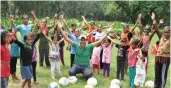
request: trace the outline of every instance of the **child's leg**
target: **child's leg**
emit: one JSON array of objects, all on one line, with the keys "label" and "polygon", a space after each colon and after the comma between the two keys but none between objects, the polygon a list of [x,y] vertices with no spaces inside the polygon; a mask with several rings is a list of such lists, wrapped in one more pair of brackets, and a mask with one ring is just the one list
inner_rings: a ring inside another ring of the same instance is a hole
[{"label": "child's leg", "polygon": [[54,73],[55,67],[55,60],[51,60],[51,75],[54,76],[56,74]]},{"label": "child's leg", "polygon": [[98,63],[97,68],[98,76],[100,73],[100,63],[99,65]]},{"label": "child's leg", "polygon": [[28,88],[31,88],[31,79],[27,79],[28,83]]},{"label": "child's leg", "polygon": [[120,77],[120,60],[117,60],[117,71],[116,78],[119,79]]},{"label": "child's leg", "polygon": [[26,79],[22,82],[21,88],[24,88],[25,84],[29,81]]},{"label": "child's leg", "polygon": [[106,71],[106,63],[103,63],[103,74],[105,77]]},{"label": "child's leg", "polygon": [[1,81],[0,85],[1,83],[1,88],[7,88],[8,87],[8,83],[9,77],[1,77]]},{"label": "child's leg", "polygon": [[120,66],[121,76],[121,80],[124,80],[124,71],[125,65],[125,61],[121,61]]},{"label": "child's leg", "polygon": [[109,78],[110,74],[110,64],[107,64],[107,75]]},{"label": "child's leg", "polygon": [[55,64],[57,71],[58,75],[61,76],[62,76],[60,69],[60,59],[59,61],[55,60]]},{"label": "child's leg", "polygon": [[33,74],[34,83],[36,80],[37,82],[36,77],[36,69],[37,61],[33,61],[35,62],[32,62]]},{"label": "child's leg", "polygon": [[146,73],[147,75],[148,67],[148,51],[147,54],[147,60],[146,69]]},{"label": "child's leg", "polygon": [[95,72],[95,64],[92,65],[93,73]]},{"label": "child's leg", "polygon": [[130,80],[131,88],[134,88],[134,80],[136,72],[136,68],[134,67],[130,67],[130,69],[131,73],[130,71],[131,75]]},{"label": "child's leg", "polygon": [[13,81],[18,80],[16,77],[16,70],[17,58],[15,57],[11,57],[10,62],[10,71]]}]

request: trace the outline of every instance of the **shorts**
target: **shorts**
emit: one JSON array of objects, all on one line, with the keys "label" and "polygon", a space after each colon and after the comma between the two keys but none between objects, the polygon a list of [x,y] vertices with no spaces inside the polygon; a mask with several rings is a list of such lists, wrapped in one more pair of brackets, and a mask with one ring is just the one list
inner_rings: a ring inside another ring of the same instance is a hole
[{"label": "shorts", "polygon": [[21,67],[20,67],[22,79],[31,79],[32,77],[33,70],[32,69],[32,65],[25,66],[21,65]]}]

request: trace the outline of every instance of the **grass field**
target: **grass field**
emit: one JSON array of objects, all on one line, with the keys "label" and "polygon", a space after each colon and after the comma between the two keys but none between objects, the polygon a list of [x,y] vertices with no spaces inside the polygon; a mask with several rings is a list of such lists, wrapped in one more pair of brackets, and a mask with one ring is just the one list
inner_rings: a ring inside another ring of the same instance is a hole
[{"label": "grass field", "polygon": [[[111,80],[116,78],[116,58],[117,50],[114,46],[113,50],[112,61],[110,69],[111,69],[110,76],[111,77],[104,77],[102,74],[102,69],[100,75],[97,75],[97,73],[94,73],[94,77],[97,79],[98,83],[96,87],[94,88],[109,88]],[[48,88],[48,84],[52,82],[58,82],[59,78],[60,77],[56,76],[56,80],[53,80],[51,77],[50,72],[50,68],[44,67],[43,68],[39,67],[39,63],[38,62],[37,69],[37,79],[39,83],[39,84],[33,86],[33,88]],[[68,72],[68,71],[70,67],[70,54],[68,50],[67,52],[65,47],[64,50],[65,67],[64,65],[63,67],[61,63],[61,71],[63,75],[64,76],[68,78],[69,77]],[[85,84],[86,86],[87,81],[83,78],[81,74],[77,75],[78,80],[76,84],[70,84],[67,86],[60,86],[60,88],[84,88]],[[154,80],[154,64],[153,59],[154,61],[154,57],[155,56],[149,55],[149,60],[148,71],[147,75],[146,80]],[[11,76],[9,82],[9,87],[7,88],[20,88],[21,84],[22,83],[17,83],[17,84],[12,81]],[[129,78],[128,80],[128,75],[125,75],[125,81],[121,84],[121,88],[129,88],[129,83],[128,85]],[[168,75],[166,86],[165,88],[170,88],[170,72],[169,70]],[[152,40],[150,46],[150,50],[151,48],[151,47],[158,39],[159,38],[155,35]],[[20,74],[19,64],[19,60],[18,59],[17,70],[17,75],[21,77]],[[117,40],[116,40],[117,42],[119,41]],[[66,45],[68,44],[66,43],[65,43]],[[38,56],[40,55],[38,54],[37,54]],[[38,44],[37,45],[38,47]],[[45,64],[44,65],[45,67]]]}]

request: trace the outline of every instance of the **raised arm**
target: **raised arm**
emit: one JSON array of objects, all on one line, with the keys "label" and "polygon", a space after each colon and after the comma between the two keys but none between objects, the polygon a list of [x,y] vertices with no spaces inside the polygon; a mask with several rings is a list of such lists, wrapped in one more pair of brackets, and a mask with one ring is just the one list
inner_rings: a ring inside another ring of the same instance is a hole
[{"label": "raised arm", "polygon": [[72,45],[73,41],[69,39],[65,33],[62,28],[62,25],[61,24],[57,24],[59,25],[59,30],[60,30],[62,35],[64,39],[65,40],[70,44]]},{"label": "raised arm", "polygon": [[63,37],[60,41],[59,39],[59,44],[63,42],[64,40],[64,39]]},{"label": "raised arm", "polygon": [[142,26],[142,19],[141,21],[142,17],[142,15],[141,12],[138,16],[137,20],[139,29],[140,30],[140,34],[141,36],[143,31]]},{"label": "raised arm", "polygon": [[63,15],[61,15],[60,18],[61,18],[64,25],[67,29],[69,32],[70,34],[71,32],[71,31],[69,27],[66,22],[66,20],[65,20]]},{"label": "raised arm", "polygon": [[20,48],[24,48],[24,44],[19,41],[13,36],[12,39],[14,40],[14,44],[15,42]]},{"label": "raised arm", "polygon": [[32,30],[33,32],[38,23],[38,20],[36,16],[34,11],[31,11],[31,12],[33,19],[34,25],[32,26]]},{"label": "raised arm", "polygon": [[81,16],[83,20],[84,23],[87,24],[88,24],[88,23],[85,18],[84,16]]},{"label": "raised arm", "polygon": [[81,26],[78,30],[80,31],[82,29],[84,25],[84,21],[83,21]]},{"label": "raised arm", "polygon": [[153,24],[153,28],[154,28],[157,35],[159,39],[161,38],[161,34],[158,29],[158,26],[155,18],[155,14],[156,13],[152,12],[152,16],[151,17]]}]

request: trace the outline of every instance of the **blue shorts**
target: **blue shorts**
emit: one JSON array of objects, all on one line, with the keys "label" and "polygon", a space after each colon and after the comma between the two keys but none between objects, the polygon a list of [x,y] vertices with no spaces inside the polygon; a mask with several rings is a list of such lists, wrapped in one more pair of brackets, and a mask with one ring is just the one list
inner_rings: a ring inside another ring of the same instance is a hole
[{"label": "blue shorts", "polygon": [[33,74],[32,67],[31,65],[27,66],[20,65],[22,66],[20,67],[22,79],[31,79],[32,77],[32,72]]}]

